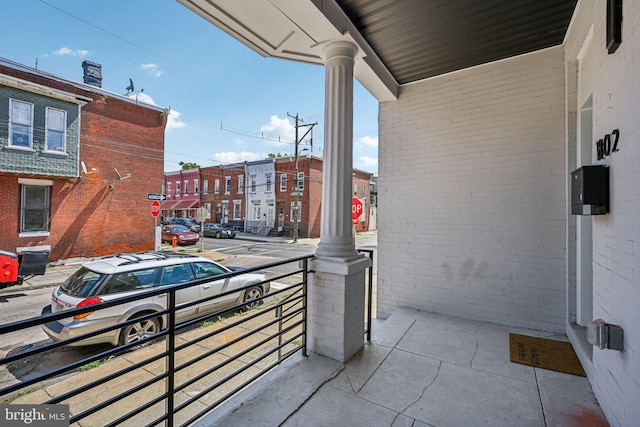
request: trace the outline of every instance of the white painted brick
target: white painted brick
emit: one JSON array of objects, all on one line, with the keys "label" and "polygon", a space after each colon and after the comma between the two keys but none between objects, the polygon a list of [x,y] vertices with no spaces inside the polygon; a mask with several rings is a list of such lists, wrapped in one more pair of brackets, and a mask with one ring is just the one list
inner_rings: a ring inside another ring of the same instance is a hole
[{"label": "white painted brick", "polygon": [[380,105],[380,139],[379,224],[380,240],[392,245],[388,251],[380,246],[378,278],[378,312],[385,316],[402,306],[433,310],[459,316],[529,327],[541,327],[558,331],[564,329],[565,236],[566,219],[565,190],[564,74],[562,49],[558,48],[429,80],[403,88],[400,100]]}]

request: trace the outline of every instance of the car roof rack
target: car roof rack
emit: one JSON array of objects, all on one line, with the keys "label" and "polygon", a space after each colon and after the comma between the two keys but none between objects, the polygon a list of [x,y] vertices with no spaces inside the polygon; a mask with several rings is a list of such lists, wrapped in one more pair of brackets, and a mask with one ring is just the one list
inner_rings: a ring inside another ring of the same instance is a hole
[{"label": "car roof rack", "polygon": [[[170,251],[141,251],[143,252],[127,253],[121,253],[102,257],[99,259],[114,258],[120,258],[126,261],[119,265],[126,265],[150,261],[154,261],[172,258],[189,258],[198,257],[195,255]],[[143,258],[139,255],[153,255],[153,257]]]}]

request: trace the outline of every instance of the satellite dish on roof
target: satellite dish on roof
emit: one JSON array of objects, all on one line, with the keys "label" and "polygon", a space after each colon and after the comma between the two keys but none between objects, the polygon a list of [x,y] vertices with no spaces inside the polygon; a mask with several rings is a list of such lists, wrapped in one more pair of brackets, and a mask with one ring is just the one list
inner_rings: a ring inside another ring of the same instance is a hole
[{"label": "satellite dish on roof", "polygon": [[135,90],[134,85],[134,84],[131,78],[129,79],[130,83],[129,86],[125,88],[127,91],[127,95]]}]

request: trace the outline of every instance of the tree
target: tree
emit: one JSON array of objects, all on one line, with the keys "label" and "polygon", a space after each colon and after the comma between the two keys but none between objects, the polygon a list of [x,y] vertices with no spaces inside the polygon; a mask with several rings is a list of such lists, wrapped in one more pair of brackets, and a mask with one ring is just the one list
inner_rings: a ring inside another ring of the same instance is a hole
[{"label": "tree", "polygon": [[192,169],[196,169],[200,168],[200,165],[196,164],[198,163],[190,162],[186,162],[180,161],[179,164],[181,166],[182,170]]},{"label": "tree", "polygon": [[276,153],[268,153],[268,158],[278,158],[287,157],[291,157],[291,155],[284,153],[286,154]]}]

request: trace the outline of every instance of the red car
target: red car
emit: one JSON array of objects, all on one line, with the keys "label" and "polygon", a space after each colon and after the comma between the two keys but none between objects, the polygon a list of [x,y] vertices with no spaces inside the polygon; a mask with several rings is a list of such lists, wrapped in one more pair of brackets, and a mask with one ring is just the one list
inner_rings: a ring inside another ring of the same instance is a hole
[{"label": "red car", "polygon": [[190,231],[185,225],[180,225],[170,224],[162,227],[162,232],[161,234],[162,242],[167,242],[172,243],[174,237],[175,237],[178,245],[188,245],[197,243],[199,240],[199,236],[196,232]]}]

